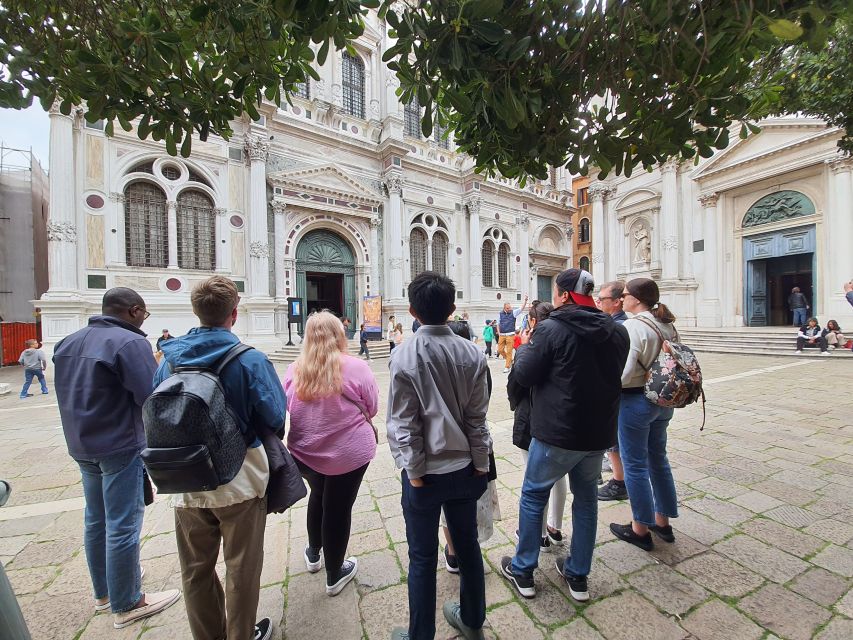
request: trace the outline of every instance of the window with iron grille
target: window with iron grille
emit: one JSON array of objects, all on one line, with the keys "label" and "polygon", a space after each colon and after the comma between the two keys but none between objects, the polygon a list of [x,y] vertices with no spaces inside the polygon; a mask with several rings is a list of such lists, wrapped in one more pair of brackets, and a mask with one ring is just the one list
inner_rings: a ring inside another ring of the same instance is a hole
[{"label": "window with iron grille", "polygon": [[449,139],[448,128],[440,123],[437,112],[434,118],[434,139],[438,147],[442,149],[449,150]]},{"label": "window with iron grille", "polygon": [[576,197],[576,206],[582,206],[588,204],[589,200],[588,197],[588,187],[583,187],[578,190]]},{"label": "window with iron grille", "polygon": [[310,97],[310,85],[308,81],[297,84],[295,90],[295,94],[300,97],[309,101]]},{"label": "window with iron grille", "polygon": [[579,265],[580,269],[582,269],[586,271],[589,271],[590,267],[590,262],[588,257],[581,257],[579,261]]},{"label": "window with iron grille", "polygon": [[432,242],[432,270],[442,275],[447,275],[448,243],[447,237],[442,233],[438,232],[433,235]]},{"label": "window with iron grille", "polygon": [[499,288],[508,288],[508,284],[509,280],[508,276],[509,272],[509,247],[505,244],[501,244],[498,251],[498,284]]},{"label": "window with iron grille", "polygon": [[556,189],[557,187],[557,171],[555,167],[549,167],[549,181],[551,188]]},{"label": "window with iron grille", "polygon": [[422,272],[426,270],[427,258],[427,235],[425,231],[416,227],[410,234],[410,262],[411,278],[413,279]]},{"label": "window with iron grille", "polygon": [[493,274],[494,252],[494,245],[488,240],[483,243],[481,251],[482,281],[482,287],[493,287],[494,281]]},{"label": "window with iron grille", "polygon": [[141,172],[148,173],[153,175],[154,171],[153,170],[153,161],[149,161],[138,165],[131,169],[129,173],[134,172]]},{"label": "window with iron grille", "polygon": [[342,56],[342,98],[344,111],[353,116],[364,119],[365,115],[365,70],[363,61],[359,58],[344,52]]},{"label": "window with iron grille", "polygon": [[197,182],[205,185],[209,187],[211,186],[207,179],[202,176],[197,172],[189,168],[188,175],[188,180],[192,182]]},{"label": "window with iron grille", "polygon": [[579,243],[590,243],[590,222],[588,218],[582,218],[579,224]]},{"label": "window with iron grille", "polygon": [[420,116],[421,118],[420,107],[417,95],[413,95],[411,101],[404,105],[404,134],[408,136],[420,139],[421,137]]},{"label": "window with iron grille", "polygon": [[126,262],[128,266],[151,267],[166,267],[168,263],[168,229],[166,197],[160,189],[148,182],[133,182],[125,188],[125,228]]},{"label": "window with iron grille", "polygon": [[195,189],[181,192],[177,199],[178,266],[182,268],[189,269],[211,270],[215,269],[215,213],[212,200],[205,194]]}]

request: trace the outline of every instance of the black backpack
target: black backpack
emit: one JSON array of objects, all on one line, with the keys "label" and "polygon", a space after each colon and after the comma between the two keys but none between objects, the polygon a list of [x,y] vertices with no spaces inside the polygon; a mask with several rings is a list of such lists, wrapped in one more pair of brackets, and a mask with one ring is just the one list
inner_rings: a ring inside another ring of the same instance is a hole
[{"label": "black backpack", "polygon": [[254,439],[253,435],[243,433],[240,428],[240,421],[228,405],[219,376],[229,363],[253,347],[239,343],[227,351],[214,368],[188,367],[174,367],[171,376],[160,383],[143,405],[142,414],[147,444],[141,456],[150,477],[160,493],[181,493],[210,491],[229,482],[237,475],[244,461],[248,446]]}]

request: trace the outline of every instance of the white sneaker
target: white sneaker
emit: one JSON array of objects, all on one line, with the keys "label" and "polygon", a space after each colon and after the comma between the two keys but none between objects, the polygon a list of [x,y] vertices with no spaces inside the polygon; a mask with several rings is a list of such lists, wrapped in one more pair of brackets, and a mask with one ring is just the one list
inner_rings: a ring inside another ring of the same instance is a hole
[{"label": "white sneaker", "polygon": [[503,370],[503,374],[504,372],[505,374],[509,372],[511,370],[508,368],[504,368]]},{"label": "white sneaker", "polygon": [[[108,596],[105,601],[100,601],[96,598],[94,607],[96,612],[106,611],[110,609],[111,602]],[[144,578],[145,572],[144,566],[140,565],[140,581]]]},{"label": "white sneaker", "polygon": [[146,605],[120,613],[114,614],[114,628],[119,629],[126,627],[140,620],[150,617],[163,611],[177,602],[180,598],[181,592],[175,588],[167,591],[150,593],[144,594]]},{"label": "white sneaker", "polygon": [[830,356],[830,353],[828,351],[824,351],[819,355],[826,356]]},{"label": "white sneaker", "polygon": [[801,354],[804,352],[800,349],[799,349],[797,350],[796,351],[797,354]]},{"label": "white sneaker", "polygon": [[329,585],[327,581],[326,590],[327,595],[332,596],[332,597],[338,595],[343,589],[357,574],[358,564],[357,558],[353,557],[349,557],[344,562],[341,568],[341,575],[337,582],[331,585]]},{"label": "white sneaker", "polygon": [[304,553],[304,558],[307,570],[311,573],[316,573],[320,571],[323,565],[322,550],[317,554],[314,560],[309,554],[310,546],[306,546]]}]

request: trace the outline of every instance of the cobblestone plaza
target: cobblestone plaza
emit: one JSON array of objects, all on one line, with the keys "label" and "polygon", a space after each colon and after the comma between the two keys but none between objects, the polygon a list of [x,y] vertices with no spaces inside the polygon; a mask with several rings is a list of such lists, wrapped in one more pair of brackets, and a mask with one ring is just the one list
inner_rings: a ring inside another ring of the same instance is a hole
[{"label": "cobblestone plaza", "polygon": [[[678,410],[670,428],[669,449],[680,500],[681,516],[673,522],[678,541],[670,546],[658,540],[651,554],[613,539],[606,525],[631,519],[627,503],[601,503],[597,545],[590,582],[591,602],[581,606],[571,600],[554,567],[555,552],[540,555],[536,599],[523,601],[496,572],[501,555],[512,555],[523,466],[521,452],[511,445],[512,416],[505,396],[502,363],[491,361],[495,388],[488,417],[495,444],[502,519],[483,548],[487,563],[487,637],[501,639],[676,639],[853,638],[853,396],[853,371],[847,361],[702,354],[701,360],[707,381],[707,427],[700,433],[701,407]],[[162,614],[122,630],[112,629],[112,615],[95,614],[83,548],[83,502],[79,471],[66,450],[54,396],[37,396],[24,402],[14,393],[0,398],[0,476],[13,484],[12,500],[0,512],[0,556],[36,640],[155,639],[183,640],[190,637],[182,602]],[[259,616],[270,616],[277,625],[275,639],[388,639],[392,627],[407,621],[407,545],[400,503],[400,481],[383,436],[356,503],[349,551],[360,561],[356,585],[335,598],[326,597],[322,576],[308,574],[301,554],[306,543],[305,500],[286,514],[268,518]],[[146,512],[141,553],[145,590],[181,587],[172,511],[162,496]],[[457,592],[457,579],[441,566],[438,572],[438,606]],[[383,394],[377,424],[382,432],[388,377],[386,360],[371,363]],[[19,385],[20,369],[3,369],[0,381]],[[438,612],[438,639],[455,637]]]}]

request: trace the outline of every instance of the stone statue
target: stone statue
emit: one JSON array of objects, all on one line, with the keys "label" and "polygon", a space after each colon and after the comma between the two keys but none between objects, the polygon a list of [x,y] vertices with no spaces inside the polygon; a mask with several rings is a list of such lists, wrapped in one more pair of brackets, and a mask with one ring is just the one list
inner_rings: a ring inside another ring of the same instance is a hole
[{"label": "stone statue", "polygon": [[651,261],[651,241],[648,230],[645,225],[641,223],[634,232],[633,236],[635,240],[635,244],[634,261],[647,264]]}]

